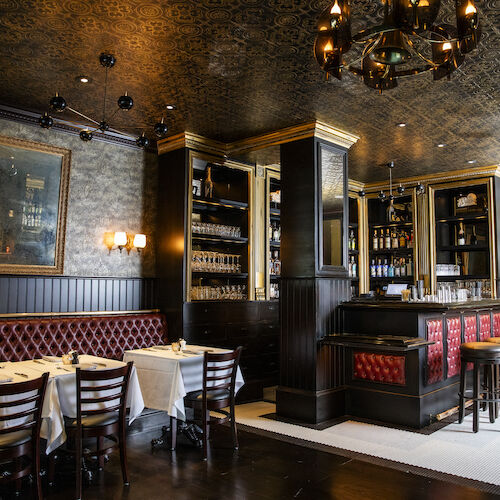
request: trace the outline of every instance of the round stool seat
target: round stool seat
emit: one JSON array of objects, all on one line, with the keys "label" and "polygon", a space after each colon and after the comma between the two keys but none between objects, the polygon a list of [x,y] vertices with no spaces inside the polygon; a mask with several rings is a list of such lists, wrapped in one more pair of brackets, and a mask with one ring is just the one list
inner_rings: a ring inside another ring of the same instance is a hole
[{"label": "round stool seat", "polygon": [[470,342],[461,344],[460,348],[462,356],[468,359],[475,359],[479,360],[484,359],[500,358],[500,343],[486,342]]},{"label": "round stool seat", "polygon": [[490,337],[492,338],[488,338],[487,341],[491,343],[498,344],[500,345],[500,337]]}]

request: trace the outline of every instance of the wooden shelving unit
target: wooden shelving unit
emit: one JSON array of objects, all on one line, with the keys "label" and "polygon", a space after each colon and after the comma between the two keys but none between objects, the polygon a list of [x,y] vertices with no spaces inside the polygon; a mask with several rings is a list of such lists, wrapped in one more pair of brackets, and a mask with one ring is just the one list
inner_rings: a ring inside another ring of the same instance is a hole
[{"label": "wooden shelving unit", "polygon": [[281,224],[280,219],[281,215],[280,208],[280,203],[272,200],[272,194],[281,190],[280,173],[272,170],[267,170],[265,199],[266,205],[266,217],[265,232],[267,269],[265,282],[266,286],[266,299],[279,301],[280,293],[281,267],[281,238],[276,240],[276,232],[281,233]]}]

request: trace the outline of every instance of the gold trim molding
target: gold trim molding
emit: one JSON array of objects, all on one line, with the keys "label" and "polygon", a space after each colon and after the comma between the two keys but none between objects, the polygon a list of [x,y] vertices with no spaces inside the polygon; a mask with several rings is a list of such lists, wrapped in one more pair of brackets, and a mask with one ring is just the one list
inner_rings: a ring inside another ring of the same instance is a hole
[{"label": "gold trim molding", "polygon": [[109,311],[85,311],[63,312],[48,312],[42,313],[38,312],[28,313],[12,313],[0,314],[0,319],[9,318],[45,318],[68,317],[107,316],[129,315],[140,314],[159,313],[160,309],[147,309],[143,310],[129,310],[121,311],[117,310]]},{"label": "gold trim molding", "polygon": [[[426,184],[448,182],[471,178],[491,177],[496,176],[500,177],[500,168],[496,165],[490,165],[492,166],[470,168],[446,172],[435,173],[419,176],[415,176],[403,178],[393,178],[393,186],[400,183],[404,184],[408,187],[413,186],[419,183]],[[367,191],[375,191],[388,188],[389,184],[387,180],[362,184],[362,187]],[[353,183],[358,181],[349,181]]]},{"label": "gold trim molding", "polygon": [[306,138],[315,137],[348,149],[359,140],[359,137],[319,121],[288,127],[280,130],[229,143],[224,143],[206,138],[189,132],[184,132],[158,141],[158,155],[185,147],[203,152],[224,156],[242,154]]}]

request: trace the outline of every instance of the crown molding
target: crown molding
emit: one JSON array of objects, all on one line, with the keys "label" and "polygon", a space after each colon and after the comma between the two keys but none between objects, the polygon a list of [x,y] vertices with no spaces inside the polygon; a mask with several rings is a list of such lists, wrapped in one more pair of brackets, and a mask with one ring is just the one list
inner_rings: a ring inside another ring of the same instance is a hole
[{"label": "crown molding", "polygon": [[[415,176],[403,178],[393,178],[393,186],[400,183],[409,186],[417,185],[418,183],[429,184],[443,182],[448,182],[456,180],[472,178],[493,177],[495,176],[500,177],[499,167],[495,165],[490,166],[470,168],[446,172],[433,173],[420,176]],[[367,191],[373,191],[390,188],[388,180],[383,180],[385,181],[366,183],[363,188]]]},{"label": "crown molding", "polygon": [[362,190],[365,189],[365,183],[351,179],[348,179],[348,190],[350,191],[357,192]]},{"label": "crown molding", "polygon": [[275,131],[228,143],[208,139],[190,132],[184,132],[158,141],[158,155],[184,147],[222,156],[235,156],[277,145],[312,137],[318,138],[348,149],[359,140],[359,137],[341,130],[322,122],[317,121],[289,127]]},{"label": "crown molding", "polygon": [[[40,115],[35,113],[3,105],[0,104],[0,119],[3,119],[19,123],[40,127],[38,120]],[[135,140],[109,132],[105,134],[94,134],[92,140],[99,141],[119,145],[136,149],[141,149],[136,145]],[[54,121],[54,125],[50,129],[74,135],[79,135],[81,128],[68,124],[63,121],[53,117]]]}]

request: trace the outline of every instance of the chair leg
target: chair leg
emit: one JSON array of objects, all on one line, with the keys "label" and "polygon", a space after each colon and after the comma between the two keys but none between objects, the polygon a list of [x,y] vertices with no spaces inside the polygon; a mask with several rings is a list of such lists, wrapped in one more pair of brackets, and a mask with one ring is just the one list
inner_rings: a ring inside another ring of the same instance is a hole
[{"label": "chair leg", "polygon": [[100,436],[98,437],[97,438],[97,447],[98,465],[100,471],[104,468],[104,455],[100,453],[104,448],[104,436]]},{"label": "chair leg", "polygon": [[128,468],[126,452],[126,434],[125,425],[124,423],[120,426],[119,437],[119,443],[120,457],[122,473],[123,483],[128,486],[129,484]]},{"label": "chair leg", "polygon": [[459,402],[459,421],[460,425],[463,421],[465,416],[465,389],[466,373],[467,363],[462,360],[460,374]]},{"label": "chair leg", "polygon": [[488,398],[490,401],[488,404],[489,411],[489,415],[490,423],[495,423],[495,412],[493,399],[495,398],[495,365],[489,365],[484,368],[488,373]]},{"label": "chair leg", "polygon": [[[495,365],[494,372],[494,382],[495,394],[495,398],[500,398],[500,365]],[[498,418],[499,414],[499,402],[494,402],[495,419]]]},{"label": "chair leg", "polygon": [[477,433],[479,429],[479,396],[481,383],[480,376],[480,364],[474,361],[473,374],[473,432]]},{"label": "chair leg", "polygon": [[[22,470],[22,457],[18,457],[14,459],[14,464],[16,474]],[[15,480],[15,490],[16,496],[19,496],[22,488],[22,478],[20,478]]]},{"label": "chair leg", "polygon": [[208,454],[208,439],[207,435],[208,431],[207,412],[206,406],[204,406],[202,413],[202,426],[203,434],[202,438],[203,448],[203,460],[207,460]]},{"label": "chair leg", "polygon": [[170,447],[171,451],[175,451],[176,449],[177,429],[177,419],[174,417],[170,417]]},{"label": "chair leg", "polygon": [[210,410],[207,410],[206,414],[207,426],[207,440],[211,439],[210,438]]},{"label": "chair leg", "polygon": [[48,483],[51,487],[53,485],[55,477],[55,452],[53,452],[49,454],[48,459],[48,470],[47,474],[48,478]]},{"label": "chair leg", "polygon": [[234,449],[239,449],[238,437],[237,436],[237,431],[235,415],[235,405],[233,400],[230,405],[230,421],[232,437],[233,445]]},{"label": "chair leg", "polygon": [[42,490],[40,470],[40,454],[39,445],[38,443],[34,446],[33,455],[33,473],[35,476],[35,500],[43,500],[43,495]]},{"label": "chair leg", "polygon": [[81,500],[82,496],[82,437],[80,433],[77,433],[75,437],[75,455],[76,477],[76,499]]}]

